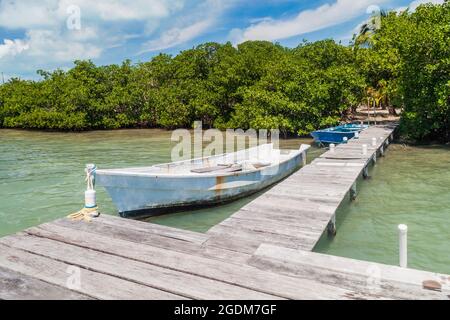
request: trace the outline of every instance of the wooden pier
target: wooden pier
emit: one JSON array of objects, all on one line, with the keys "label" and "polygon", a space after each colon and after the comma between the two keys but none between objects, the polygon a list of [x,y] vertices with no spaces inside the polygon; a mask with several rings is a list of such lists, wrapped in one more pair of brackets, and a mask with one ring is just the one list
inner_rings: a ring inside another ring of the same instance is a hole
[{"label": "wooden pier", "polygon": [[[227,219],[203,234],[106,215],[96,218],[91,222],[72,221],[66,218],[43,224],[0,239],[0,299],[450,299],[450,276],[446,275],[321,254],[311,252],[324,232],[335,232],[335,211],[344,200],[357,195],[357,182],[359,177],[368,175],[368,167],[381,156],[392,139],[395,126],[374,126],[361,133],[360,137],[325,153],[313,162],[270,189]],[[363,154],[363,144],[367,144],[367,153]]]}]

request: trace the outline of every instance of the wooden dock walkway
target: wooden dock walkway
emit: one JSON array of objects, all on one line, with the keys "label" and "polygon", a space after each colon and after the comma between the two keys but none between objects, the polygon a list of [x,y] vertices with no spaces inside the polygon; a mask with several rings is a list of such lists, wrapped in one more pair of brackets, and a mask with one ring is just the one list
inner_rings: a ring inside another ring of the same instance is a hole
[{"label": "wooden dock walkway", "polygon": [[[366,130],[359,138],[328,152],[280,183],[204,234],[105,215],[88,222],[73,221],[66,218],[43,224],[0,239],[0,299],[450,299],[450,276],[310,252],[332,221],[337,208],[349,192],[353,190],[358,177],[367,173],[365,169],[375,157],[380,155],[391,139],[394,127],[378,126]],[[367,155],[362,154],[362,144],[369,144]],[[373,135],[377,138],[376,145],[371,148]],[[434,287],[435,290],[424,289],[424,285]]]}]

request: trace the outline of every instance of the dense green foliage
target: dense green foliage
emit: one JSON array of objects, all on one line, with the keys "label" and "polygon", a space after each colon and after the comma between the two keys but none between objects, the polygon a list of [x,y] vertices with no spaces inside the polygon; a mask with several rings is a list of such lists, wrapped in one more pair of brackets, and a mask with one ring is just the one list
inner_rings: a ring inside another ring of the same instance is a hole
[{"label": "dense green foliage", "polygon": [[450,4],[447,0],[443,5],[421,5],[413,14],[407,11],[400,13],[392,12],[383,14],[380,29],[365,34],[361,34],[359,38],[364,40],[365,46],[355,48],[361,72],[366,75],[366,81],[379,97],[385,99],[387,103],[404,107],[401,122],[401,128],[405,137],[417,140],[428,139],[450,141]]},{"label": "dense green foliage", "polygon": [[366,26],[352,46],[344,46],[329,40],[301,44],[297,48],[289,49],[273,43],[261,41],[245,42],[234,48],[231,44],[207,43],[181,53],[174,57],[162,53],[147,62],[136,64],[127,61],[120,65],[98,66],[89,61],[77,61],[70,71],[38,72],[43,78],[39,81],[12,79],[0,87],[0,127],[66,130],[107,129],[130,127],[152,127],[171,128],[191,126],[194,120],[202,120],[205,126],[220,128],[279,128],[283,133],[306,134],[315,129],[336,124],[369,97],[384,105],[403,107],[402,130],[407,137],[415,139],[449,139],[450,71],[450,6],[447,2],[442,5],[427,5],[419,7],[416,12],[382,14],[381,29],[371,30]]},{"label": "dense green foliage", "polygon": [[285,132],[305,134],[312,129],[337,123],[346,109],[357,104],[361,99],[364,87],[363,77],[357,72],[351,48],[342,46],[328,40],[315,43],[306,43],[294,49],[287,49],[269,42],[246,42],[236,48],[229,44],[208,43],[181,53],[173,58],[162,54],[148,62],[132,65],[128,60],[120,66],[114,65],[98,67],[89,61],[76,61],[74,68],[66,72],[60,70],[50,73],[40,71],[43,81],[25,81],[14,79],[1,87],[0,98],[1,102],[0,121],[4,127],[41,128],[76,130],[101,128],[106,129],[125,127],[157,127],[170,128],[190,126],[194,120],[202,120],[206,126],[221,128],[231,127],[250,128],[279,128]]}]

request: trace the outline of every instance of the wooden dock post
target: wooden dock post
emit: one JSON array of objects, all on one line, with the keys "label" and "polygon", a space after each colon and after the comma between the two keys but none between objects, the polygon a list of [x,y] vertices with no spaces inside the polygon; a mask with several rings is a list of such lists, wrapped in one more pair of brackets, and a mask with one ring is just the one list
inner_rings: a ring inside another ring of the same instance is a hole
[{"label": "wooden dock post", "polygon": [[335,236],[337,232],[336,223],[336,214],[333,214],[330,221],[329,220],[328,229],[328,234],[331,236]]},{"label": "wooden dock post", "polygon": [[350,198],[352,201],[356,199],[357,195],[357,182],[355,181],[352,186],[350,190]]},{"label": "wooden dock post", "polygon": [[369,177],[369,172],[368,165],[364,167],[363,172],[363,177],[364,179],[368,179]]}]

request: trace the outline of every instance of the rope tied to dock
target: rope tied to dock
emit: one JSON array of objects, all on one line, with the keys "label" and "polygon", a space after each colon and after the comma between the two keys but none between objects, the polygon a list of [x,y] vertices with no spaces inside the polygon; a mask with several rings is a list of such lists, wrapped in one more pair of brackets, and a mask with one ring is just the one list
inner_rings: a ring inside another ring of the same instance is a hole
[{"label": "rope tied to dock", "polygon": [[95,179],[96,169],[97,169],[95,165],[88,165],[85,169],[86,176],[85,180],[87,183],[87,190],[94,190],[95,184]]},{"label": "rope tied to dock", "polygon": [[100,214],[97,207],[91,208],[87,208],[85,207],[79,211],[71,214],[67,217],[70,219],[74,221],[82,221],[91,222],[93,218],[98,217]]}]

